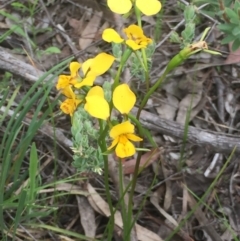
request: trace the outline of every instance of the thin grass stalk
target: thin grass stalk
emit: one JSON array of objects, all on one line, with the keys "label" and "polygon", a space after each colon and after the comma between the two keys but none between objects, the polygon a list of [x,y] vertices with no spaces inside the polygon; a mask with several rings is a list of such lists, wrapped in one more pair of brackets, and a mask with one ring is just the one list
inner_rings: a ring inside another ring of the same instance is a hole
[{"label": "thin grass stalk", "polygon": [[227,160],[221,169],[216,177],[211,184],[207,190],[201,198],[199,202],[194,206],[190,212],[188,212],[184,219],[179,223],[178,227],[176,227],[173,231],[165,240],[166,241],[171,241],[174,235],[178,233],[179,231],[184,225],[189,218],[193,215],[195,211],[211,191],[213,189],[217,182],[220,177],[223,173],[233,156],[236,150],[236,147],[235,147]]}]

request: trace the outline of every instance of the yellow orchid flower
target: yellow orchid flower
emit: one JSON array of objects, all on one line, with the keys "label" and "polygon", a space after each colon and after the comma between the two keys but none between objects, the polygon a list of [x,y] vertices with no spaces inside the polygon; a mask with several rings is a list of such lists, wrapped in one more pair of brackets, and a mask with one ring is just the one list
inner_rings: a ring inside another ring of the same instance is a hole
[{"label": "yellow orchid flower", "polygon": [[100,53],[94,58],[89,59],[82,64],[82,69],[84,77],[81,82],[79,82],[74,85],[76,88],[80,88],[83,86],[92,86],[94,81],[96,77],[101,75],[105,73],[111,66],[113,63],[115,59],[113,56],[105,53]]},{"label": "yellow orchid flower", "polygon": [[[125,41],[126,45],[127,45],[135,51],[140,49],[142,48],[146,48],[147,45],[153,42],[151,38],[147,38],[144,34],[142,28],[136,25],[131,25],[127,28],[126,28],[123,30],[127,37],[127,40]],[[109,42],[120,43],[124,41],[124,40],[114,29],[108,28],[103,31],[102,37],[105,41],[111,43]]]},{"label": "yellow orchid flower", "polygon": [[62,92],[67,98],[66,100],[61,103],[60,108],[65,114],[69,114],[72,118],[74,112],[77,108],[78,106],[82,101],[83,100],[77,99],[75,94],[70,86],[67,86],[66,88],[62,90]]},{"label": "yellow orchid flower", "polygon": [[120,85],[116,87],[113,93],[113,103],[116,109],[122,114],[128,114],[133,107],[136,101],[136,97],[127,84],[120,84]]},{"label": "yellow orchid flower", "polygon": [[113,141],[110,147],[108,147],[108,151],[116,146],[115,152],[118,157],[123,158],[131,156],[135,154],[136,150],[134,146],[131,141],[133,141],[137,142],[142,141],[142,138],[139,137],[134,134],[134,125],[129,122],[130,121],[126,121],[124,122],[116,125],[112,128],[110,132],[110,136],[113,140]]},{"label": "yellow orchid flower", "polygon": [[147,38],[144,34],[142,28],[136,25],[130,25],[129,27],[124,29],[124,31],[128,38],[128,40],[126,40],[126,44],[134,50],[137,50],[142,48],[146,48],[147,45],[153,42],[151,38]]},{"label": "yellow orchid flower", "polygon": [[161,9],[161,3],[157,0],[115,0],[108,0],[107,3],[107,4],[113,13],[114,12],[120,14],[124,14],[129,12],[134,4],[136,4],[137,8],[144,14],[148,16],[150,16],[158,13]]},{"label": "yellow orchid flower", "polygon": [[79,77],[80,77],[78,73],[79,70],[81,66],[81,64],[77,62],[71,62],[69,67],[70,69],[70,75],[60,75],[58,81],[57,85],[56,86],[57,90],[64,89],[70,85],[72,85],[76,84]]},{"label": "yellow orchid flower", "polygon": [[[111,66],[113,63],[115,59],[113,56],[105,53],[100,53],[94,58],[89,59],[82,64],[81,64],[77,62],[71,62],[70,65],[70,75],[60,75],[56,87],[58,90],[63,89],[70,85],[74,86],[76,88],[80,88],[84,86],[92,86],[96,77],[101,75],[105,73]],[[80,77],[79,72],[78,74],[80,67],[83,73],[83,78]]]},{"label": "yellow orchid flower", "polygon": [[85,99],[86,99],[86,103],[84,107],[84,109],[92,116],[101,119],[105,120],[109,117],[110,113],[109,105],[107,101],[106,101],[104,97],[104,93],[102,88],[98,86],[94,86],[96,87],[91,88],[88,93]]}]

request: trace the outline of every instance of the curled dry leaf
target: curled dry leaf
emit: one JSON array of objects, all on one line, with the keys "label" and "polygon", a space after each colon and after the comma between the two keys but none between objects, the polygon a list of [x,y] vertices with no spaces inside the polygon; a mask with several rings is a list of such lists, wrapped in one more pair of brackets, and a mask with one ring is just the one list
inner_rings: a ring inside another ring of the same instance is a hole
[{"label": "curled dry leaf", "polygon": [[82,226],[84,230],[85,235],[88,237],[94,238],[96,234],[96,231],[97,227],[96,227],[94,211],[92,207],[89,203],[86,197],[82,196],[76,196],[78,205],[79,213],[81,221]]},{"label": "curled dry leaf", "polygon": [[240,62],[240,48],[235,51],[232,51],[232,43],[229,43],[229,50],[230,52],[226,60],[225,60],[224,64],[236,64]]},{"label": "curled dry leaf", "polygon": [[94,39],[97,34],[101,21],[102,16],[102,12],[95,12],[93,16],[88,23],[84,30],[82,31],[81,36],[79,39],[79,46],[81,49],[85,49],[86,48],[92,43]]},{"label": "curled dry leaf", "polygon": [[189,111],[190,113],[190,121],[193,119],[198,112],[192,112],[193,109],[197,107],[202,98],[202,93],[203,91],[201,82],[197,83],[196,83],[191,92],[185,96],[179,104],[179,109],[176,120],[179,123],[184,125],[188,114]]},{"label": "curled dry leaf", "polygon": [[174,120],[174,116],[175,117],[179,102],[177,98],[171,94],[167,93],[167,97],[163,100],[161,102],[160,106],[156,107],[157,112],[160,116],[160,117],[164,118],[168,120]]}]

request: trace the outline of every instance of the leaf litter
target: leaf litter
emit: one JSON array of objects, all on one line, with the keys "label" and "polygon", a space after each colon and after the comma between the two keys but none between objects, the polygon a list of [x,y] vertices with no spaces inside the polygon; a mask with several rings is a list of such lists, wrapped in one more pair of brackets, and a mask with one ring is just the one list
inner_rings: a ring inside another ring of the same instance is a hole
[{"label": "leaf litter", "polygon": [[[152,156],[148,153],[142,156],[141,165],[145,167],[139,177],[135,195],[136,200],[134,214],[136,214],[145,193],[149,195],[139,215],[136,227],[138,240],[163,240],[171,234],[176,227],[185,219],[183,224],[171,240],[232,240],[238,233],[240,226],[239,207],[239,160],[237,156],[234,157],[206,199],[197,207],[192,216],[185,220],[187,215],[194,207],[216,177],[229,156],[225,151],[214,152],[207,146],[192,143],[168,134],[153,129],[154,137],[159,146],[157,153]],[[148,112],[170,121],[176,121],[184,127],[186,120],[186,116],[190,109],[189,125],[201,129],[212,132],[239,135],[240,116],[239,111],[239,54],[223,47],[223,51],[231,52],[227,57],[197,56],[178,68],[172,75],[168,77],[168,82],[152,98],[147,107]],[[26,63],[34,63],[37,70],[45,71],[71,55],[78,59],[84,59],[94,54],[97,48],[105,49],[109,47],[102,45],[99,32],[103,26],[115,24],[117,18],[108,12],[101,1],[82,1],[50,2],[40,11],[30,21],[27,16],[9,6],[5,6],[8,12],[20,21],[26,22],[26,36],[35,36],[35,40],[38,44],[39,52],[17,32],[9,36],[1,45],[14,55],[18,60],[19,54]],[[54,187],[39,190],[39,195],[50,195],[56,191],[68,194],[68,198],[57,203],[59,225],[63,228],[67,228],[75,232],[94,238],[100,238],[109,217],[109,208],[104,195],[103,177],[98,175],[92,175],[87,174],[88,182],[65,184],[59,184]],[[153,63],[152,78],[157,78],[165,66],[160,64],[172,57],[174,50],[166,42],[156,50]],[[73,168],[66,168],[66,163],[71,167],[71,156],[67,150],[70,145],[65,142],[58,150],[61,154],[58,170],[59,179],[76,173]],[[23,224],[23,228],[18,228],[18,240],[23,240],[23,233],[29,238],[31,233],[39,240],[52,235],[67,240],[72,240],[52,231],[33,229]],[[51,161],[55,158],[51,156],[46,165],[42,165],[41,174],[46,185],[53,178]],[[124,170],[126,182],[130,182],[136,159],[125,160]],[[57,127],[67,133],[70,121],[57,117]],[[14,22],[3,16],[0,26],[1,29],[10,29]],[[118,231],[122,229],[122,220],[118,210],[114,221]],[[43,51],[52,46],[59,48],[62,52],[45,55]],[[52,28],[53,33],[40,31],[35,34],[29,24],[39,29],[44,28]],[[170,17],[171,7],[175,6],[175,1],[169,1],[165,11]],[[144,19],[147,27],[152,29],[155,19]],[[111,188],[112,199],[116,203],[118,198],[113,184]],[[52,151],[53,146],[46,147],[42,143],[43,153]],[[136,84],[137,80],[131,79],[132,83],[139,91],[144,89]],[[44,141],[49,140],[46,133],[38,134]],[[15,52],[23,45],[29,55],[24,52]],[[44,222],[54,224],[50,214]],[[167,23],[163,23],[163,31],[169,32]],[[216,80],[216,76],[221,79],[221,84]],[[46,204],[51,205],[52,199]],[[117,231],[116,236],[121,237]],[[178,168],[181,161],[182,167]]]}]

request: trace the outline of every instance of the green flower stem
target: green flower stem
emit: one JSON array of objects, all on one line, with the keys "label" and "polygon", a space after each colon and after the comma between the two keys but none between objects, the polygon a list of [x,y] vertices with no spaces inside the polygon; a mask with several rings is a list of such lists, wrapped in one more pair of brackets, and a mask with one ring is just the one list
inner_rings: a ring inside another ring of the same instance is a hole
[{"label": "green flower stem", "polygon": [[114,79],[113,87],[112,91],[114,91],[115,88],[119,85],[120,77],[121,74],[126,62],[130,56],[132,52],[132,49],[131,48],[127,48],[124,52],[122,57],[120,63],[117,73]]},{"label": "green flower stem", "polygon": [[[149,75],[147,63],[146,53],[145,49],[142,48],[141,50],[143,59],[144,70],[145,72],[145,76],[147,91],[149,88]],[[137,7],[135,4],[135,13],[137,20],[138,26],[142,28],[141,12]]]},{"label": "green flower stem", "polygon": [[138,129],[139,133],[139,134],[142,138],[144,135],[144,130],[141,123],[140,122],[135,116],[129,113],[128,115],[127,115],[130,120],[131,118],[131,122],[132,120],[136,125]]},{"label": "green flower stem", "polygon": [[139,119],[141,112],[145,106],[147,102],[150,97],[162,83],[166,76],[166,75],[170,72],[166,71],[168,69],[166,69],[161,77],[157,80],[157,81],[149,90],[145,96],[142,102],[141,103],[137,113],[136,117],[139,121]]},{"label": "green flower stem", "polygon": [[140,52],[134,51],[134,53],[135,55],[142,67],[144,71],[145,77],[146,82],[147,90],[149,89],[149,72],[147,62],[146,54],[145,49],[142,49],[142,54],[143,62],[142,60],[139,56],[138,53]]},{"label": "green flower stem", "polygon": [[[108,232],[108,236],[107,240],[112,240],[112,238],[114,227],[114,217],[115,211],[114,213],[112,202],[110,193],[110,189],[108,179],[109,174],[108,163],[108,156],[104,155],[103,154],[104,161],[104,181],[106,193],[107,201],[109,205],[110,213],[111,214],[110,217],[109,221],[110,223]],[[103,153],[107,150],[106,140],[105,138],[101,138],[98,142],[102,152]],[[102,121],[99,121],[100,129],[103,130],[103,125]]]},{"label": "green flower stem", "polygon": [[124,197],[126,194],[124,181],[123,174],[122,160],[120,159],[118,160],[119,172],[119,196],[121,208],[121,212],[123,223],[123,240],[130,241],[129,238],[130,236],[128,234],[129,221],[127,211],[126,205],[128,205],[125,202],[125,197]]},{"label": "green flower stem", "polygon": [[134,7],[136,18],[137,18],[138,26],[142,28],[141,12],[137,7],[136,4],[135,3]]},{"label": "green flower stem", "polygon": [[[111,216],[110,214],[110,217],[109,222],[110,222],[108,234],[108,236],[107,240],[112,240],[112,236],[114,231],[114,225],[115,221],[114,220],[114,216],[115,212],[114,212],[111,198],[109,185],[108,178],[109,171],[108,168],[108,156],[103,155],[104,161],[104,181],[106,194],[107,200],[109,207]],[[104,149],[106,150],[105,147]]]},{"label": "green flower stem", "polygon": [[[128,220],[132,220],[132,216],[133,202],[134,193],[137,181],[137,179],[139,171],[140,162],[142,154],[141,152],[138,152],[138,154],[135,167],[133,175],[132,183],[130,192],[129,196],[128,209]],[[143,142],[141,142],[140,141],[139,148],[143,148]]]},{"label": "green flower stem", "polygon": [[141,51],[142,51],[142,55],[145,68],[144,67],[145,74],[145,78],[147,92],[149,89],[149,73],[147,61],[146,52],[144,48],[142,48]]},{"label": "green flower stem", "polygon": [[157,81],[150,89],[145,96],[142,102],[141,103],[137,113],[136,118],[139,119],[142,109],[144,108],[147,102],[150,97],[162,83],[165,78],[169,72],[170,72],[178,66],[182,64],[187,58],[196,53],[202,50],[200,49],[195,49],[191,47],[191,44],[190,46],[185,48],[182,50],[170,60],[163,74]]}]

